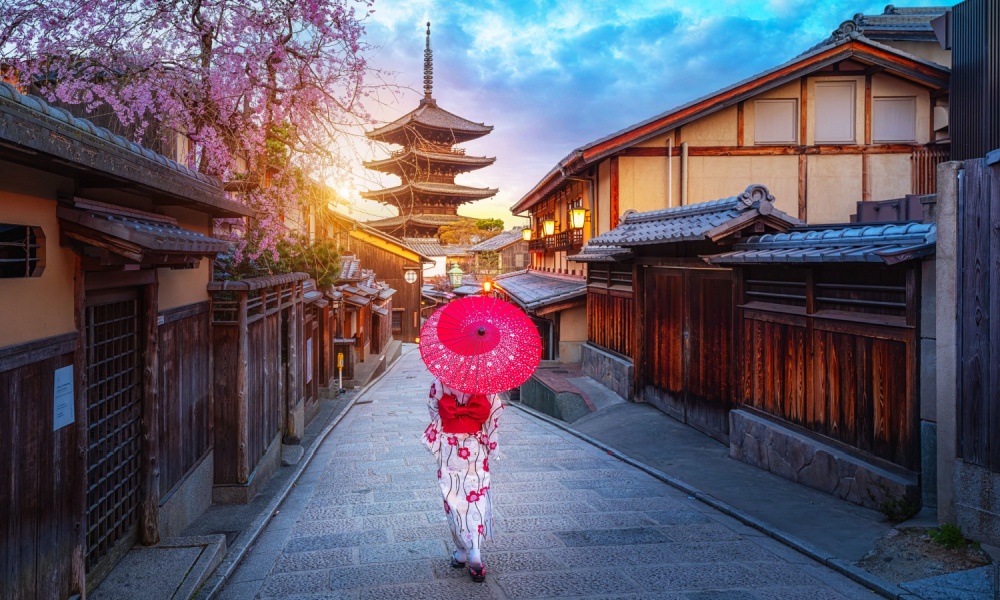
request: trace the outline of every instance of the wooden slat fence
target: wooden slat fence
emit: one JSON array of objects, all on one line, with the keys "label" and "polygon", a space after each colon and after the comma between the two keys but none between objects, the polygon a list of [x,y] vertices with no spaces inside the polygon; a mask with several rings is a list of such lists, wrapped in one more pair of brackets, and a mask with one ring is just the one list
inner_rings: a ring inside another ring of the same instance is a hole
[{"label": "wooden slat fence", "polygon": [[208,301],[161,312],[162,322],[159,326],[158,339],[160,422],[160,449],[158,465],[160,470],[159,497],[163,501],[211,448],[211,418],[209,365],[210,335]]},{"label": "wooden slat fence", "polygon": [[958,244],[960,276],[959,295],[959,355],[960,375],[957,413],[958,419],[958,453],[962,460],[1000,473],[1000,371],[997,367],[1000,356],[1000,236],[1000,164],[988,165],[981,159],[965,161],[960,191]]}]

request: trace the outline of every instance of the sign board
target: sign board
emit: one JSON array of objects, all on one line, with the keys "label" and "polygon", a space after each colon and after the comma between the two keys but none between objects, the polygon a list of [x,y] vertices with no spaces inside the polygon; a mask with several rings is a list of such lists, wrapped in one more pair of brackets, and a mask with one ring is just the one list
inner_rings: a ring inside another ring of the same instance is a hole
[{"label": "sign board", "polygon": [[68,365],[54,371],[54,397],[53,432],[75,422],[74,398],[73,365]]}]

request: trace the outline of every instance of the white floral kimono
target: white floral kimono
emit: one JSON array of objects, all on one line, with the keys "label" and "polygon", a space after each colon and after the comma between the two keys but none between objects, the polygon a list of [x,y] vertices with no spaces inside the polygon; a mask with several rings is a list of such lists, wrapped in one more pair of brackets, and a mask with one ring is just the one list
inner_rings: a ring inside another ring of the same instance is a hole
[{"label": "white floral kimono", "polygon": [[455,396],[458,405],[466,404],[472,395],[450,389],[439,380],[435,380],[430,389],[428,404],[431,420],[423,435],[423,442],[438,461],[438,478],[444,501],[444,508],[453,537],[457,547],[466,550],[479,550],[483,540],[493,541],[493,514],[490,490],[490,456],[496,457],[498,420],[503,407],[498,395],[486,396],[489,406],[488,417],[476,433],[447,433],[443,431],[439,407],[439,402],[445,394]]}]

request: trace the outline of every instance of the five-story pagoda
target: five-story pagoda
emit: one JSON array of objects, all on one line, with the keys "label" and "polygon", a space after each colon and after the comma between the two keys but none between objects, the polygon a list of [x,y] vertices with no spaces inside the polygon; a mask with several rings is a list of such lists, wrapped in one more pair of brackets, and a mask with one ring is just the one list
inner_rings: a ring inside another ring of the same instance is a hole
[{"label": "five-story pagoda", "polygon": [[456,213],[461,204],[494,196],[498,190],[491,188],[476,188],[455,184],[456,175],[485,167],[493,163],[496,158],[467,156],[464,150],[454,145],[488,135],[493,127],[470,121],[439,108],[432,96],[433,76],[429,21],[424,58],[424,96],[416,109],[396,120],[367,133],[367,137],[375,141],[402,146],[401,150],[393,151],[387,158],[365,162],[365,168],[399,176],[402,184],[390,188],[361,192],[362,197],[396,207],[399,212],[398,216],[366,222],[371,226],[398,237],[435,237],[440,227],[464,219]]}]

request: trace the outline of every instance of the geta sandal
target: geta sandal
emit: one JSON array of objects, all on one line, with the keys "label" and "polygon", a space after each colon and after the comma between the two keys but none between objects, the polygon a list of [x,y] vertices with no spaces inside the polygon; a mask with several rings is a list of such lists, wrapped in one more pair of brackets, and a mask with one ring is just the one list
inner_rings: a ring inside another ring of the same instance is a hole
[{"label": "geta sandal", "polygon": [[484,582],[486,573],[486,568],[484,563],[477,569],[469,564],[469,572],[470,576],[475,583]]}]

